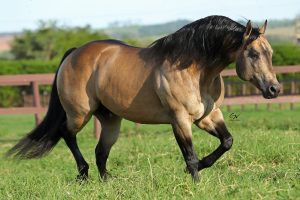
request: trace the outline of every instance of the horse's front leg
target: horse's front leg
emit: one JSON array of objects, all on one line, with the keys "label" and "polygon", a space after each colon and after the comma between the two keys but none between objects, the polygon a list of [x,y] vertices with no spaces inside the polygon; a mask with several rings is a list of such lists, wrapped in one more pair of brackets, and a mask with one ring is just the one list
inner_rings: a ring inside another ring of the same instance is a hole
[{"label": "horse's front leg", "polygon": [[219,138],[220,142],[221,143],[217,149],[210,154],[199,161],[198,168],[199,171],[205,168],[207,168],[213,165],[224,153],[230,149],[233,143],[233,139],[231,135],[227,129],[225,125],[224,120],[222,113],[219,108],[215,110],[210,113],[210,114],[200,121],[196,121],[195,124],[200,128],[206,131],[212,135],[218,138]]},{"label": "horse's front leg", "polygon": [[199,160],[195,151],[193,147],[192,140],[192,128],[191,130],[192,123],[188,116],[184,114],[180,113],[175,116],[175,120],[172,124],[173,131],[177,142],[180,148],[186,163],[187,167],[187,169],[192,176],[193,180],[196,182],[200,181],[199,180],[198,172]]}]

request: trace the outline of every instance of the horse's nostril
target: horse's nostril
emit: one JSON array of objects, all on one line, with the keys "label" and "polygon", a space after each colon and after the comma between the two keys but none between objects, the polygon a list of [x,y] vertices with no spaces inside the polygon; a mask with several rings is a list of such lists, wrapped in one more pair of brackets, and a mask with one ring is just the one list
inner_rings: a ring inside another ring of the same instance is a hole
[{"label": "horse's nostril", "polygon": [[272,95],[275,95],[279,93],[280,91],[280,86],[275,85],[271,85],[270,87],[269,85],[268,91],[269,89],[269,93]]},{"label": "horse's nostril", "polygon": [[277,91],[275,86],[273,85],[269,87],[269,91],[272,93],[276,93]]}]

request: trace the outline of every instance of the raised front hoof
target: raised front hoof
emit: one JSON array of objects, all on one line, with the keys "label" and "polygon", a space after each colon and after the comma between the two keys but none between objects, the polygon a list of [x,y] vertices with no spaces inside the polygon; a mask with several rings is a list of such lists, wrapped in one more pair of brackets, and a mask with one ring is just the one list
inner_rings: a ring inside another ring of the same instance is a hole
[{"label": "raised front hoof", "polygon": [[192,179],[195,184],[200,182],[200,178],[198,174],[199,173],[192,175]]}]

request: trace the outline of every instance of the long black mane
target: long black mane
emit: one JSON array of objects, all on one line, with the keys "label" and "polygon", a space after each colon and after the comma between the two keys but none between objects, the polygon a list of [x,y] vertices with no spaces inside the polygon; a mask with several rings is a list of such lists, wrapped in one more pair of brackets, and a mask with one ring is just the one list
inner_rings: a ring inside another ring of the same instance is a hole
[{"label": "long black mane", "polygon": [[[152,58],[159,62],[164,61],[162,60],[167,59],[172,63],[178,62],[181,67],[189,66],[192,62],[205,62],[205,64],[216,64],[221,62],[223,64],[229,64],[230,60],[228,54],[236,50],[242,45],[243,39],[243,35],[246,27],[234,21],[227,17],[221,16],[209,16],[188,24],[177,31],[169,35],[159,39],[154,42],[146,49],[147,51],[148,58]],[[249,40],[255,40],[259,35],[258,28],[253,28]]]}]

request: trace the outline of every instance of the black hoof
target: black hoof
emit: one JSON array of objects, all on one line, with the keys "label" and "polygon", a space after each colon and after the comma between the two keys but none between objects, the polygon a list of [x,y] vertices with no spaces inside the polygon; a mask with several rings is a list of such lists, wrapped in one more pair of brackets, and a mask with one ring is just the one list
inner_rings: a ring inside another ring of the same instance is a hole
[{"label": "black hoof", "polygon": [[88,175],[84,174],[80,175],[77,175],[76,180],[76,181],[81,183],[82,182],[86,182],[88,179]]},{"label": "black hoof", "polygon": [[192,173],[189,171],[187,167],[184,169],[184,171],[185,173],[190,174],[191,174],[194,184],[195,183],[201,182],[200,181],[199,175],[197,171],[196,172],[192,172]]},{"label": "black hoof", "polygon": [[198,174],[199,173],[192,175],[193,182],[195,183],[199,183],[200,182],[200,178]]},{"label": "black hoof", "polygon": [[107,171],[100,173],[100,177],[103,181],[107,181],[109,179],[113,177],[108,171]]}]

